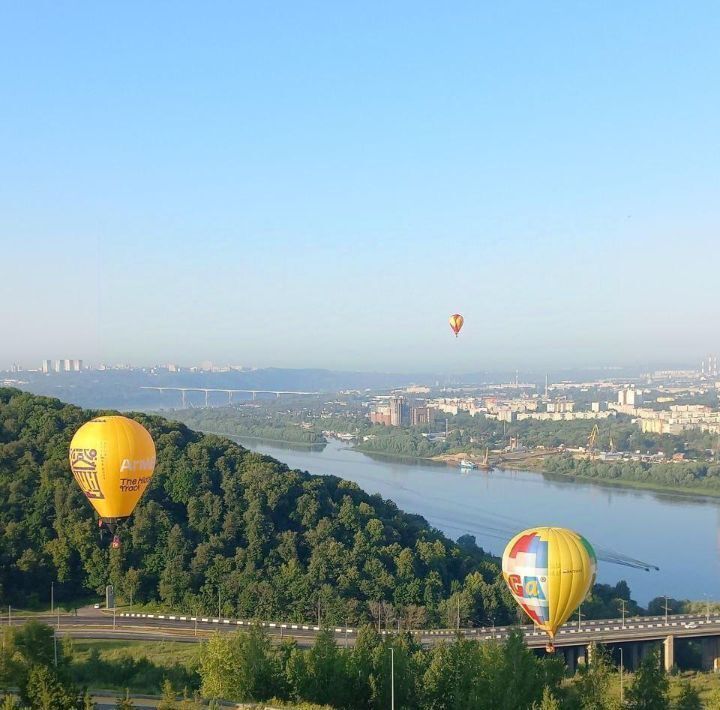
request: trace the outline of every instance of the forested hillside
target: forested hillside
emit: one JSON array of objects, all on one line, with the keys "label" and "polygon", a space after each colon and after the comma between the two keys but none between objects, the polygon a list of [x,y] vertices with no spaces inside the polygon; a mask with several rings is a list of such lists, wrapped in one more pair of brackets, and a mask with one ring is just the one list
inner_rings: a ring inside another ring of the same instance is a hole
[{"label": "forested hillside", "polygon": [[56,580],[56,595],[63,600],[101,589],[110,581],[125,598],[160,601],[177,608],[217,610],[219,596],[223,614],[262,618],[315,619],[319,610],[324,623],[354,623],[381,618],[384,623],[447,625],[460,608],[462,624],[503,623],[514,619],[516,614],[496,564],[468,539],[455,545],[419,517],[403,513],[390,501],[367,495],[351,482],[294,471],[272,459],[255,454],[224,438],[197,433],[160,417],[132,415],[151,432],[157,447],[157,468],[150,486],[123,533],[123,548],[113,551],[99,541],[95,515],[74,482],[67,461],[68,444],[76,428],[96,414],[56,400],[0,388],[0,603],[25,607],[47,598],[51,580]]}]

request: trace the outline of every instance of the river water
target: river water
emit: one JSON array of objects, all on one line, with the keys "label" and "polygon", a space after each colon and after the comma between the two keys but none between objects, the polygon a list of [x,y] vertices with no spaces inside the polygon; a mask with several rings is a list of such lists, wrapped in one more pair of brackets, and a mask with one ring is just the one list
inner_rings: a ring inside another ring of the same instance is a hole
[{"label": "river water", "polygon": [[657,595],[702,600],[706,594],[710,599],[720,599],[720,500],[644,491],[595,484],[550,480],[539,473],[522,471],[473,471],[465,473],[456,468],[418,462],[408,463],[365,455],[333,439],[323,450],[298,449],[251,439],[239,439],[247,448],[272,456],[290,467],[321,475],[333,475],[356,482],[364,490],[393,500],[401,510],[422,515],[428,522],[454,539],[466,533],[474,535],[478,545],[500,556],[509,537],[527,527],[545,525],[569,527],[583,534],[596,548],[600,558],[607,550],[657,565],[661,570],[648,572],[599,560],[598,581],[613,584],[623,578],[629,583],[634,598],[643,605]]}]

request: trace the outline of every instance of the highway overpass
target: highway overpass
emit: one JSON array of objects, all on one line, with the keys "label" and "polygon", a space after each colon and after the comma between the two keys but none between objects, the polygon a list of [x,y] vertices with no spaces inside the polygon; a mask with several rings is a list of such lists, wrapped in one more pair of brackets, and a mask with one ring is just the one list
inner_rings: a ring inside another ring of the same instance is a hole
[{"label": "highway overpass", "polygon": [[[581,621],[567,624],[560,629],[555,641],[557,652],[562,654],[571,670],[587,657],[587,648],[593,643],[606,645],[618,656],[622,653],[622,663],[627,668],[635,668],[642,657],[654,646],[662,644],[665,667],[670,670],[674,663],[674,649],[676,640],[693,640],[702,643],[703,666],[707,669],[720,670],[720,614],[684,614]],[[293,637],[300,646],[311,646],[320,628],[316,625],[288,622],[264,622],[208,616],[195,616],[187,614],[153,614],[89,609],[85,608],[77,615],[65,614],[24,616],[13,614],[11,620],[12,625],[21,624],[30,619],[37,619],[55,627],[59,635],[80,638],[116,638],[143,640],[172,640],[184,642],[200,642],[215,632],[227,632],[250,627],[257,622],[276,640]],[[460,628],[462,636],[480,641],[505,640],[512,627]],[[454,639],[459,632],[454,629],[415,630],[411,632],[420,644],[427,646]],[[520,626],[528,647],[543,650],[548,638],[532,626]],[[357,633],[357,627],[331,627],[340,646],[353,646]],[[0,621],[4,625],[9,624],[6,614]],[[380,632],[391,635],[395,630],[389,629]]]}]

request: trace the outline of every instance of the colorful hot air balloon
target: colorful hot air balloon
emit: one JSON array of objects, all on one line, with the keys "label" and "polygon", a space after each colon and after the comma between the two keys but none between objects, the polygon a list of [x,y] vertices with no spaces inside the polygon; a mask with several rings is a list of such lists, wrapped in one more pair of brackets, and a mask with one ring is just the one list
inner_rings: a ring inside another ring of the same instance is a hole
[{"label": "colorful hot air balloon", "polygon": [[521,532],[510,541],[504,551],[502,562],[503,575],[515,600],[541,630],[545,631],[551,639],[546,650],[554,651],[553,640],[558,629],[570,616],[587,595],[594,583],[597,564],[595,552],[587,540],[572,530],[552,527],[538,527]]},{"label": "colorful hot air balloon", "polygon": [[[101,518],[114,534],[118,522],[130,516],[152,477],[156,458],[155,446],[149,432],[136,421],[122,416],[102,416],[87,422],[76,432],[71,442],[69,451],[70,465],[76,481]],[[112,547],[119,547],[119,537],[115,534]]]},{"label": "colorful hot air balloon", "polygon": [[464,319],[462,315],[458,314],[452,314],[449,319],[450,326],[453,331],[457,337],[464,324]]}]

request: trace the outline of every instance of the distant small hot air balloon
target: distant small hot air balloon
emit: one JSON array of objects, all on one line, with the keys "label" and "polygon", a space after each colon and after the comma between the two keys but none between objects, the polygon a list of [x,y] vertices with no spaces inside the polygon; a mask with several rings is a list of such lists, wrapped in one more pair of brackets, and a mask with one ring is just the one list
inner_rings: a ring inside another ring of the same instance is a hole
[{"label": "distant small hot air balloon", "polygon": [[450,326],[453,331],[457,337],[464,324],[464,319],[462,315],[456,313],[450,316],[449,321]]},{"label": "distant small hot air balloon", "polygon": [[515,600],[539,628],[547,633],[550,639],[546,650],[554,651],[553,641],[556,633],[587,595],[594,583],[597,564],[595,552],[589,542],[579,534],[569,529],[550,527],[538,527],[521,532],[510,541],[504,551],[502,562],[503,575]]},{"label": "distant small hot air balloon", "polygon": [[154,471],[156,455],[154,443],[148,431],[136,421],[122,416],[104,416],[89,421],[78,430],[71,441],[69,455],[71,469],[78,485],[101,518],[100,524],[105,523],[114,535],[112,545],[114,549],[120,546],[120,540],[115,531],[117,524],[131,515],[137,503],[150,482]]}]

